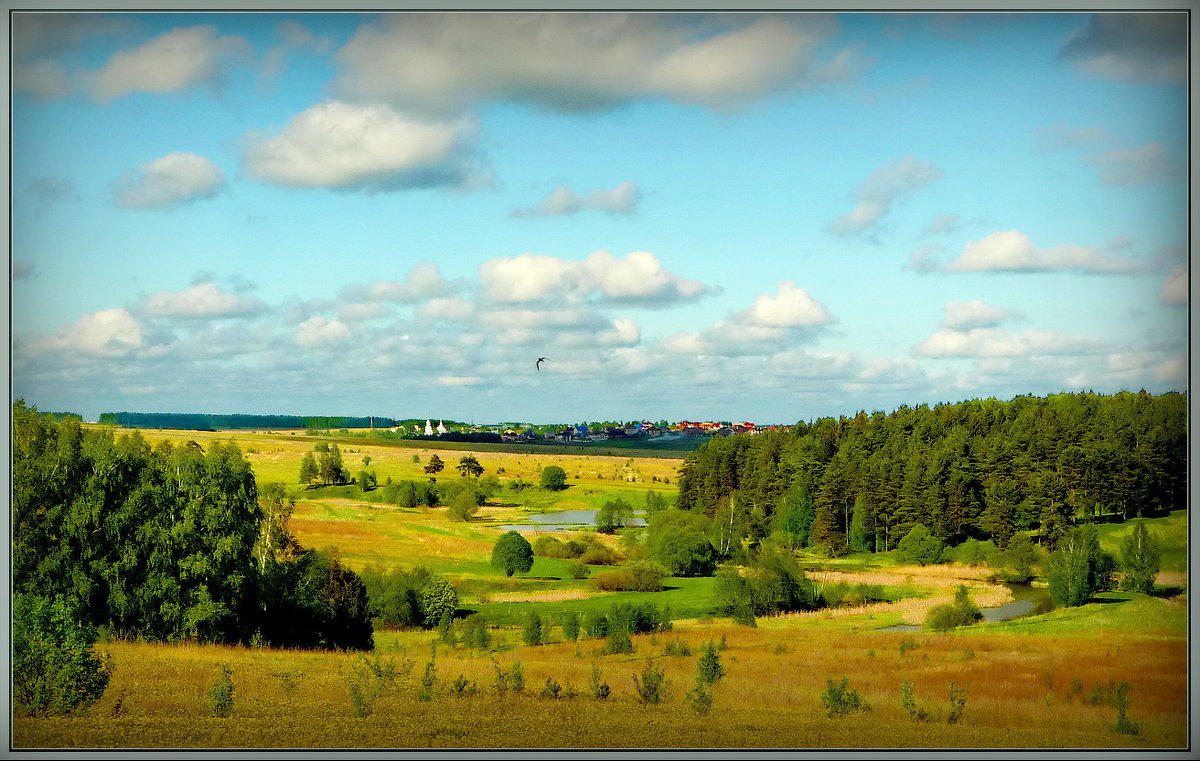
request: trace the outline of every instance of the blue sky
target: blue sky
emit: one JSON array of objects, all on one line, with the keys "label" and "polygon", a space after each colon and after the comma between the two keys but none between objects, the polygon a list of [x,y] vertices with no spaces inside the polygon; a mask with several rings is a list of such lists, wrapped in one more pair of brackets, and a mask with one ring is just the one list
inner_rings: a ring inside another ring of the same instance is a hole
[{"label": "blue sky", "polygon": [[388,415],[495,422],[706,418],[780,423],[923,403],[1068,391],[1187,389],[1187,16],[1179,14],[299,14],[17,14],[13,16],[12,175],[12,377],[14,398],[93,419],[105,411]]}]

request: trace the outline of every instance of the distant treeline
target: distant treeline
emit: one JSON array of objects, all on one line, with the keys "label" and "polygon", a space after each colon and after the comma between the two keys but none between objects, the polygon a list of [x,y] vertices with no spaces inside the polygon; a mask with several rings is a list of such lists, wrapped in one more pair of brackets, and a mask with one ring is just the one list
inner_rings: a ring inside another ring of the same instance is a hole
[{"label": "distant treeline", "polygon": [[239,414],[166,413],[108,412],[99,417],[99,423],[131,428],[198,430],[203,431],[249,429],[314,429],[369,428],[372,424],[377,428],[390,428],[397,425],[397,420],[385,417],[349,417]]},{"label": "distant treeline", "polygon": [[1143,392],[1106,396],[1089,393],[1017,397],[1008,402],[992,399],[911,408],[906,405],[889,414],[859,412],[855,417],[826,418],[755,436],[716,437],[688,456],[680,470],[678,507],[707,514],[728,531],[720,543],[735,546],[744,538],[754,542],[772,535],[788,543],[824,549],[832,553],[891,550],[918,523],[951,544],[968,538],[992,539],[1003,548],[1016,532],[1033,530],[1048,549],[1076,522],[1100,519],[1122,519],[1187,507],[1187,397],[1179,392],[1156,396]]}]

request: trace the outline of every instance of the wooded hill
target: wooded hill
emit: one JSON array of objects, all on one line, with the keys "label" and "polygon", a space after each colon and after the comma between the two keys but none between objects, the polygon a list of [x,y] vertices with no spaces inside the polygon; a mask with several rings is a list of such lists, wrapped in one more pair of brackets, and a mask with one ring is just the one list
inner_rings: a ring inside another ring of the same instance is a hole
[{"label": "wooded hill", "polygon": [[1156,396],[1143,392],[1104,396],[1091,393],[1017,397],[1008,402],[991,399],[911,408],[906,405],[889,414],[860,412],[853,417],[826,418],[755,436],[716,437],[689,456],[681,467],[678,507],[707,513],[721,529],[717,548],[727,553],[743,539],[757,540],[772,534],[791,544],[821,548],[830,553],[890,550],[919,522],[947,543],[990,538],[1003,548],[1015,532],[1030,530],[1050,549],[1074,522],[1155,514],[1186,506],[1187,397],[1179,392]]}]

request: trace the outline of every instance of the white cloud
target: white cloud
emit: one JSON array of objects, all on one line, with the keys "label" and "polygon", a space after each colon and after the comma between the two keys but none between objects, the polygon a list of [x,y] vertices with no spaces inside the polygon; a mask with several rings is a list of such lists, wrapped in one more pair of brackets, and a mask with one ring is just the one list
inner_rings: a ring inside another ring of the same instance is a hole
[{"label": "white cloud", "polygon": [[1103,249],[1065,244],[1043,249],[1037,249],[1029,237],[1015,230],[992,233],[984,238],[966,244],[959,258],[945,265],[943,269],[949,272],[1008,271],[1075,271],[1096,274],[1114,274],[1138,272],[1145,269],[1145,263],[1133,258],[1115,256]]},{"label": "white cloud", "polygon": [[941,172],[934,164],[910,155],[879,167],[858,186],[852,196],[859,201],[853,210],[830,223],[828,229],[835,234],[846,236],[861,234],[880,225],[894,203],[910,195],[923,186],[940,178]]},{"label": "white cloud", "polygon": [[437,265],[432,262],[423,262],[414,266],[402,281],[374,281],[365,286],[351,286],[344,290],[343,297],[349,300],[389,301],[410,304],[444,296],[450,292],[451,286],[442,276]]},{"label": "white cloud", "polygon": [[320,316],[310,318],[299,324],[296,329],[294,337],[297,344],[307,347],[317,347],[341,344],[350,337],[350,330],[346,324],[338,320],[331,320]]},{"label": "white cloud", "polygon": [[74,323],[61,330],[57,336],[37,343],[37,348],[54,351],[77,352],[90,356],[115,358],[128,356],[145,345],[142,328],[136,319],[127,310],[118,308],[99,311],[82,317]]},{"label": "white cloud", "polygon": [[1162,303],[1169,305],[1184,305],[1188,304],[1189,278],[1189,271],[1187,265],[1178,265],[1168,274],[1163,283],[1160,292]]},{"label": "white cloud", "polygon": [[658,258],[652,252],[632,251],[622,259],[602,250],[591,253],[584,261],[570,261],[551,256],[528,253],[513,257],[487,260],[479,269],[479,279],[485,298],[494,302],[512,303],[550,300],[597,295],[601,300],[652,306],[697,298],[712,290],[702,283],[683,278],[663,268]]},{"label": "white cloud", "polygon": [[780,281],[778,295],[762,294],[758,296],[752,306],[739,317],[738,321],[751,326],[782,328],[807,327],[826,324],[833,320],[823,305],[811,298],[805,289],[797,287],[791,281]]},{"label": "white cloud", "polygon": [[1168,179],[1176,175],[1179,162],[1172,160],[1161,143],[1153,142],[1137,149],[1113,149],[1093,158],[1089,159],[1090,163],[1101,167],[1101,180],[1105,185],[1128,186],[1144,185]]},{"label": "white cloud", "polygon": [[949,234],[957,231],[961,224],[961,220],[959,214],[949,213],[937,214],[923,232],[921,236],[936,236]]},{"label": "white cloud", "polygon": [[343,322],[356,322],[383,318],[390,316],[391,312],[385,305],[375,302],[370,303],[348,303],[341,305],[338,309],[338,319]]},{"label": "white cloud", "polygon": [[987,357],[992,358],[1090,354],[1103,351],[1107,345],[1097,338],[1065,336],[1054,332],[1032,329],[1017,333],[1009,333],[997,328],[974,328],[965,330],[941,329],[915,346],[913,352],[916,356],[937,358],[970,357]]},{"label": "white cloud", "polygon": [[147,163],[135,171],[126,174],[116,185],[113,190],[118,205],[132,209],[160,208],[213,197],[225,187],[224,177],[220,169],[209,160],[196,154],[176,152]]},{"label": "white cloud", "polygon": [[90,38],[117,33],[127,29],[132,25],[128,19],[92,13],[40,13],[20,12],[11,15],[12,67],[12,84],[14,92],[27,92],[40,99],[54,99],[68,96],[76,87],[75,76],[56,59],[74,50]]},{"label": "white cloud", "polygon": [[468,301],[455,297],[442,297],[431,299],[416,310],[417,317],[426,320],[465,323],[470,322],[475,314],[475,306]]},{"label": "white cloud", "polygon": [[262,311],[264,305],[258,300],[223,291],[213,282],[202,282],[180,292],[158,292],[146,297],[143,308],[147,315],[157,317],[212,318],[249,315]]},{"label": "white cloud", "polygon": [[244,140],[243,164],[248,175],[261,181],[291,187],[380,192],[411,188],[466,185],[479,179],[480,171],[472,166],[471,152],[477,131],[471,119],[443,121],[416,118],[380,105],[356,105],[330,100],[300,113],[277,135],[269,137],[250,132]]},{"label": "white cloud", "polygon": [[382,100],[404,108],[454,112],[488,100],[522,102],[565,111],[584,111],[608,108],[636,100],[659,98],[723,108],[778,90],[815,85],[850,75],[854,58],[844,49],[823,62],[817,52],[836,33],[837,19],[823,15],[724,15],[691,17],[668,14],[504,13],[460,13],[456,14],[390,14],[363,26],[337,54],[340,72],[332,87],[342,97],[366,102]]},{"label": "white cloud", "polygon": [[696,332],[686,331],[675,334],[660,342],[659,349],[669,354],[736,356],[771,354],[784,350],[788,345],[802,339],[817,329],[834,321],[827,309],[790,281],[780,281],[778,295],[760,294],[748,309],[730,314],[727,318],[703,330]]},{"label": "white cloud", "polygon": [[582,210],[598,210],[622,214],[632,214],[636,209],[640,200],[640,190],[634,181],[625,181],[608,190],[595,191],[585,196],[580,196],[565,186],[560,186],[551,191],[539,206],[518,209],[512,213],[514,217],[560,216],[573,214]]},{"label": "white cloud", "polygon": [[946,302],[944,309],[944,317],[940,327],[951,330],[958,330],[995,327],[1001,322],[1016,316],[1015,312],[1005,308],[987,304],[981,300],[975,300],[964,302]]},{"label": "white cloud", "polygon": [[439,376],[437,380],[438,385],[447,387],[468,386],[475,386],[484,383],[484,379],[478,376]]},{"label": "white cloud", "polygon": [[1087,24],[1075,32],[1059,51],[1059,58],[1093,76],[1127,82],[1159,82],[1184,81],[1187,73],[1187,43],[1188,15],[1180,12],[1147,13],[1098,13],[1091,16]]},{"label": "white cloud", "polygon": [[164,93],[178,91],[198,84],[221,85],[226,67],[231,59],[249,52],[249,45],[244,38],[236,36],[218,37],[217,27],[212,25],[173,29],[132,50],[116,52],[106,65],[90,76],[90,90],[94,98],[100,101],[107,101],[135,92]]}]

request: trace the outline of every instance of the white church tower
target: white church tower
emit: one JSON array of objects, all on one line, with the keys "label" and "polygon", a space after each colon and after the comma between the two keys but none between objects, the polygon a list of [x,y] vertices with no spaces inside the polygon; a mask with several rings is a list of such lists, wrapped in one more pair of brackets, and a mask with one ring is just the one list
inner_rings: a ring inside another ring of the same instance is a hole
[{"label": "white church tower", "polygon": [[424,435],[429,436],[433,436],[433,430],[431,424],[431,420],[427,419],[424,430]]},{"label": "white church tower", "polygon": [[439,421],[439,424],[437,428],[437,433],[440,435],[447,433],[447,429],[444,424],[444,421]]}]

